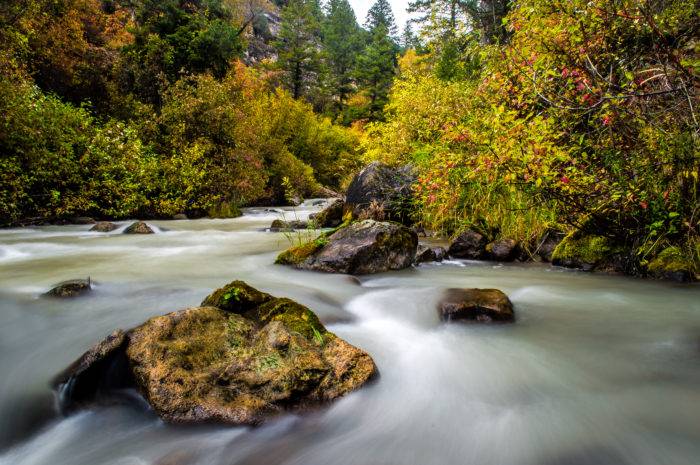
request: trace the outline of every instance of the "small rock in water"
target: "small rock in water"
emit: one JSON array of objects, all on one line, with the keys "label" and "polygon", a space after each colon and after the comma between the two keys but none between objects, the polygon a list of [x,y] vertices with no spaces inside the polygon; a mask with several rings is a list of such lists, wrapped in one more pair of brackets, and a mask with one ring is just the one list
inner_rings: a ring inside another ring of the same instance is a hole
[{"label": "small rock in water", "polygon": [[419,244],[418,249],[416,254],[416,258],[415,262],[418,264],[422,263],[435,262],[440,262],[444,260],[446,255],[446,250],[442,247],[431,247],[427,245],[423,244]]},{"label": "small rock in water", "polygon": [[181,214],[176,214],[173,216],[173,220],[185,220],[189,219],[187,215],[183,213],[179,213]]},{"label": "small rock in water", "polygon": [[514,322],[514,313],[512,304],[508,297],[501,291],[496,289],[449,289],[438,305],[438,309],[441,319],[446,321],[459,320],[466,320],[485,323],[498,322]]},{"label": "small rock in water", "polygon": [[85,225],[94,224],[96,223],[95,219],[94,219],[90,217],[73,217],[75,218],[71,218],[70,222],[73,224],[78,225]]},{"label": "small rock in water", "polygon": [[147,223],[140,221],[134,223],[125,229],[123,233],[126,234],[153,234],[155,233],[151,227]]},{"label": "small rock in water", "polygon": [[519,253],[519,247],[517,241],[510,239],[502,239],[489,243],[486,247],[487,256],[490,260],[508,262],[515,260]]},{"label": "small rock in water", "polygon": [[111,222],[105,222],[99,222],[94,225],[90,230],[90,231],[95,232],[101,232],[106,233],[111,232],[119,228],[119,225],[116,224]]},{"label": "small rock in water", "polygon": [[465,259],[482,260],[486,255],[486,249],[487,241],[485,237],[481,234],[472,230],[467,230],[459,235],[452,243],[449,248],[448,253],[451,257]]},{"label": "small rock in water", "polygon": [[62,282],[58,284],[45,294],[46,296],[62,298],[70,298],[80,296],[92,290],[91,281],[89,277],[88,279],[76,279]]},{"label": "small rock in water", "polygon": [[310,218],[317,228],[334,228],[340,226],[343,221],[344,208],[345,202],[341,199],[335,199],[331,204],[318,213],[310,215]]}]

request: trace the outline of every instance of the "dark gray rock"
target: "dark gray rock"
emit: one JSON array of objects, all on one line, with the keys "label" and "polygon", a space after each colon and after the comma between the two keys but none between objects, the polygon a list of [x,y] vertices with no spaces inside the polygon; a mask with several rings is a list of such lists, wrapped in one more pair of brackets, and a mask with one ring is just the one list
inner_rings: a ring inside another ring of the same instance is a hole
[{"label": "dark gray rock", "polygon": [[279,219],[275,219],[272,223],[269,229],[273,232],[288,231],[303,229],[307,229],[308,225],[307,222],[299,221],[298,220],[286,221]]},{"label": "dark gray rock", "polygon": [[187,215],[183,213],[181,213],[173,216],[173,220],[185,220],[189,219]]},{"label": "dark gray rock", "polygon": [[144,222],[140,221],[134,223],[125,229],[123,233],[126,234],[153,234],[155,233],[151,227]]},{"label": "dark gray rock", "polygon": [[514,260],[518,257],[520,250],[518,243],[512,239],[502,239],[489,243],[486,247],[486,257],[490,260],[505,262],[509,262]]},{"label": "dark gray rock", "polygon": [[86,279],[78,279],[65,281],[58,284],[46,293],[45,295],[50,297],[65,298],[71,298],[86,294],[92,290],[90,277]]},{"label": "dark gray rock", "polygon": [[96,220],[90,217],[75,217],[70,219],[71,224],[82,225],[96,224]]},{"label": "dark gray rock", "polygon": [[442,247],[432,247],[428,245],[424,244],[419,244],[417,249],[416,258],[415,262],[418,264],[422,263],[435,262],[440,262],[444,260],[446,256],[446,250]]},{"label": "dark gray rock", "polygon": [[417,179],[412,167],[407,165],[399,168],[393,168],[378,162],[373,162],[362,170],[352,181],[347,191],[346,200],[346,206],[353,213],[353,217],[358,218],[365,216],[377,219],[379,212],[383,213],[383,218],[401,222],[408,225],[412,222],[413,206],[413,187]]},{"label": "dark gray rock", "polygon": [[416,234],[408,228],[397,223],[389,222],[377,222],[370,219],[352,224],[337,231],[325,239],[325,244],[296,266],[299,268],[334,273],[362,275],[402,269],[409,267],[414,263],[418,242]]},{"label": "dark gray rock", "polygon": [[316,214],[311,215],[310,218],[317,228],[335,228],[342,224],[344,211],[344,203],[342,199],[335,199],[334,201],[320,212]]},{"label": "dark gray rock", "polygon": [[119,225],[116,224],[111,222],[105,222],[99,222],[94,225],[90,230],[90,231],[95,232],[99,232],[106,233],[111,232],[119,228]]},{"label": "dark gray rock", "polygon": [[484,259],[487,255],[486,251],[487,239],[479,233],[472,230],[466,230],[457,237],[449,246],[448,253],[451,257],[456,258],[479,260]]},{"label": "dark gray rock", "polygon": [[562,242],[566,235],[562,232],[550,229],[546,231],[538,241],[535,254],[541,258],[545,262],[551,262],[553,253],[557,246]]},{"label": "dark gray rock", "polygon": [[448,289],[438,305],[438,309],[441,319],[445,321],[465,320],[484,323],[501,322],[514,322],[514,313],[512,304],[508,297],[501,291],[496,289]]}]

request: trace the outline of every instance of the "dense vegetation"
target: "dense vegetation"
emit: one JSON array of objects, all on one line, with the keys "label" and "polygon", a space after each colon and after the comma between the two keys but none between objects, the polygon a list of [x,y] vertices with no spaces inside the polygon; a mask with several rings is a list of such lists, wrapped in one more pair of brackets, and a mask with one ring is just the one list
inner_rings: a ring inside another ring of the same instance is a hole
[{"label": "dense vegetation", "polygon": [[422,17],[428,53],[407,52],[401,60],[401,71],[386,108],[386,122],[370,126],[366,145],[368,158],[395,163],[414,163],[421,174],[417,195],[423,225],[450,234],[469,226],[493,238],[510,237],[534,248],[542,232],[553,228],[582,235],[595,235],[607,250],[624,250],[627,271],[643,272],[649,267],[698,267],[700,256],[699,151],[698,94],[700,10],[696,1],[522,0],[514,1],[413,1],[413,9],[427,14]]},{"label": "dense vegetation", "polygon": [[700,4],[686,0],[416,0],[408,2],[415,19],[399,34],[388,0],[376,0],[362,27],[347,0],[164,0],[9,0],[0,5],[0,188],[0,222],[7,224],[84,215],[106,217],[235,214],[240,206],[285,201],[285,193],[314,194],[323,186],[339,189],[364,161],[381,160],[394,165],[411,163],[419,173],[415,219],[424,226],[449,236],[470,227],[493,239],[514,238],[532,251],[546,230],[593,237],[605,250],[624,250],[627,271],[637,273],[655,267],[685,267],[700,271],[698,117]]},{"label": "dense vegetation", "polygon": [[[301,195],[313,195],[323,186],[337,189],[358,167],[359,132],[332,122],[347,121],[348,99],[357,97],[352,110],[357,118],[380,115],[395,70],[392,65],[379,80],[357,76],[357,60],[379,40],[387,39],[360,28],[347,1],[331,1],[323,11],[317,2],[297,0],[272,3],[247,0],[10,0],[0,5],[0,111],[4,114],[0,131],[0,223],[5,224],[29,223],[81,215],[110,218],[140,217],[168,217],[174,214],[234,216],[242,205],[285,202],[285,184]],[[368,60],[394,61],[398,48]]]}]

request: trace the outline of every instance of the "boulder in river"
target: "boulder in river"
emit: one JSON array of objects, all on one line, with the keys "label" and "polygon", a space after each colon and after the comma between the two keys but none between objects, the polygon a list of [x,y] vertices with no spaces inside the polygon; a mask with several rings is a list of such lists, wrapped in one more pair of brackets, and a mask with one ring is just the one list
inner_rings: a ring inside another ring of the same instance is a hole
[{"label": "boulder in river", "polygon": [[45,295],[50,297],[67,298],[77,297],[86,294],[92,290],[90,277],[86,279],[77,279],[65,281],[58,284],[48,291]]},{"label": "boulder in river", "polygon": [[[413,187],[417,179],[413,169],[410,165],[396,168],[377,162],[373,162],[363,169],[352,181],[348,188],[346,196],[346,207],[352,214],[354,218],[389,219],[407,224],[412,222],[411,218],[413,213]],[[376,215],[382,214],[380,218]]]},{"label": "boulder in river", "polygon": [[341,228],[329,235],[323,235],[314,241],[285,251],[277,259],[277,264],[290,264],[302,269],[359,275],[376,273],[407,268],[414,264],[418,240],[414,231],[400,224],[391,222],[379,222],[372,220],[363,220]]},{"label": "boulder in river", "polygon": [[103,221],[96,223],[90,230],[90,231],[95,232],[99,232],[106,233],[111,232],[119,228],[119,225],[118,225],[114,223],[105,221]]},{"label": "boulder in river", "polygon": [[456,237],[449,247],[448,252],[449,255],[454,258],[480,260],[485,258],[487,254],[486,250],[487,240],[482,234],[472,230],[466,230]]},{"label": "boulder in river", "polygon": [[175,423],[201,423],[256,424],[288,409],[301,409],[336,399],[363,385],[376,374],[376,366],[369,355],[327,331],[311,310],[287,298],[276,298],[237,281],[214,292],[200,306],[154,318],[127,332],[117,331],[88,351],[56,380],[64,404],[89,402],[109,388],[123,388],[129,384],[138,390],[162,419]]},{"label": "boulder in river", "polygon": [[557,246],[561,243],[565,236],[563,232],[551,229],[548,229],[537,242],[536,253],[544,262],[551,262],[553,253]]},{"label": "boulder in river", "polygon": [[142,221],[139,221],[132,224],[124,230],[123,234],[153,234],[155,233],[151,227],[146,223]]},{"label": "boulder in river", "polygon": [[485,247],[486,257],[490,260],[505,262],[509,262],[515,260],[519,254],[520,250],[519,245],[514,239],[502,239],[490,243]]},{"label": "boulder in river", "polygon": [[586,271],[592,271],[595,269],[605,269],[609,267],[613,257],[618,251],[609,239],[602,236],[582,234],[579,230],[565,237],[557,246],[552,254],[552,264],[569,268],[577,268]]},{"label": "boulder in river", "polygon": [[344,209],[344,203],[342,199],[334,199],[330,205],[329,205],[320,212],[316,214],[312,214],[310,218],[317,228],[335,228],[339,226],[343,223]]},{"label": "boulder in river", "polygon": [[303,229],[307,229],[308,224],[307,222],[297,220],[287,221],[279,219],[275,219],[272,223],[269,229],[274,232],[285,231],[289,231]]},{"label": "boulder in river", "polygon": [[487,323],[498,322],[514,322],[514,312],[512,304],[508,297],[501,291],[496,289],[449,289],[438,304],[439,316],[445,321],[464,320]]}]

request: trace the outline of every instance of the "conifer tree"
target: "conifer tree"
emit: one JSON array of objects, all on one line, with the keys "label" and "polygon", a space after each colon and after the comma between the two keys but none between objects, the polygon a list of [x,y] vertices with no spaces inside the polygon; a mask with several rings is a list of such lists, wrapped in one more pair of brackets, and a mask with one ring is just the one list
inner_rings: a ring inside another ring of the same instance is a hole
[{"label": "conifer tree", "polygon": [[354,11],[347,0],[330,0],[326,8],[326,17],[323,29],[323,40],[330,73],[331,86],[334,90],[333,95],[339,109],[342,110],[348,97],[354,89],[354,74],[357,58],[363,49],[363,42],[362,31],[357,22]]},{"label": "conifer tree", "polygon": [[310,0],[290,0],[282,10],[280,31],[276,46],[278,53],[277,65],[283,74],[282,80],[295,99],[308,96],[311,88],[318,86],[323,65],[320,50],[320,25],[314,12],[314,6],[317,2]]},{"label": "conifer tree", "polygon": [[379,27],[384,27],[389,35],[392,37],[396,36],[398,32],[393,12],[388,0],[377,0],[369,10],[366,18],[365,27],[368,30],[372,33]]},{"label": "conifer tree", "polygon": [[368,111],[371,119],[381,119],[383,109],[388,99],[388,95],[392,85],[396,70],[398,47],[388,34],[388,30],[383,24],[379,24],[372,33],[372,41],[365,49],[362,55],[358,58],[357,77],[370,100]]}]

